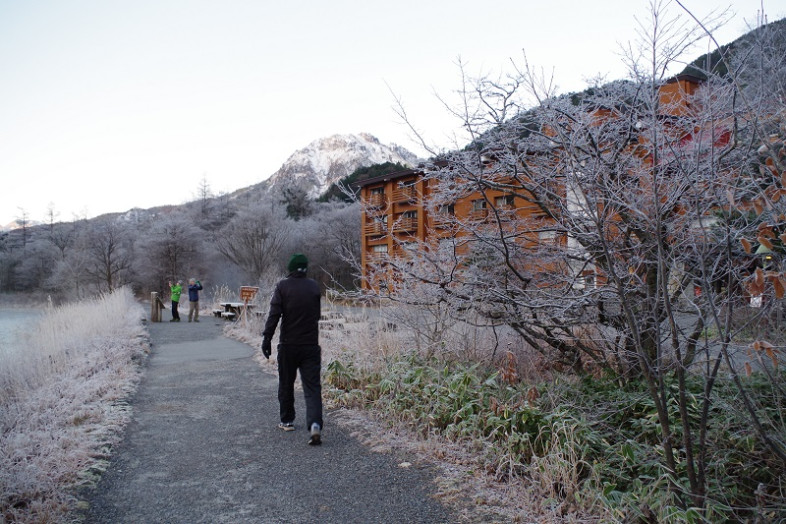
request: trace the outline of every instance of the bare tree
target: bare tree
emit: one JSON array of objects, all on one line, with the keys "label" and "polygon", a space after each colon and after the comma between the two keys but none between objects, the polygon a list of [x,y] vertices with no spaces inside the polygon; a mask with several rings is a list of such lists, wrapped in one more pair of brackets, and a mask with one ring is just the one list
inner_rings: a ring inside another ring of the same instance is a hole
[{"label": "bare tree", "polygon": [[135,265],[137,274],[144,279],[144,284],[151,289],[160,289],[167,281],[184,277],[184,272],[194,272],[200,268],[205,234],[185,217],[164,217],[153,224],[149,231],[138,240]]},{"label": "bare tree", "polygon": [[203,176],[199,183],[197,190],[197,197],[199,204],[200,213],[203,219],[208,217],[210,213],[210,206],[213,196],[209,183],[207,180],[206,176]]},{"label": "bare tree", "polygon": [[89,229],[86,233],[89,239],[84,245],[85,251],[88,257],[88,261],[83,270],[91,283],[96,286],[97,290],[109,292],[128,283],[131,279],[132,257],[131,237],[123,225],[108,219],[104,219],[91,224]]},{"label": "bare tree", "polygon": [[22,248],[24,248],[27,244],[29,233],[29,228],[30,222],[29,215],[26,209],[20,207],[18,208],[19,214],[17,215],[16,222],[21,232]]},{"label": "bare tree", "polygon": [[215,237],[215,245],[219,252],[226,258],[245,271],[247,275],[256,281],[260,279],[270,267],[278,267],[282,249],[286,244],[291,228],[283,209],[270,202],[261,202],[237,214]]},{"label": "bare tree", "polygon": [[357,283],[357,276],[353,269],[358,266],[360,255],[360,240],[357,233],[360,227],[360,204],[326,203],[315,207],[314,215],[296,223],[296,237],[299,245],[292,245],[291,250],[308,252],[311,268],[310,273],[313,278],[320,280],[323,285],[346,289],[355,287]]},{"label": "bare tree", "polygon": [[54,248],[46,239],[40,236],[29,241],[26,249],[15,272],[15,282],[17,289],[26,290],[30,290],[41,289],[53,271],[54,261],[58,258]]}]

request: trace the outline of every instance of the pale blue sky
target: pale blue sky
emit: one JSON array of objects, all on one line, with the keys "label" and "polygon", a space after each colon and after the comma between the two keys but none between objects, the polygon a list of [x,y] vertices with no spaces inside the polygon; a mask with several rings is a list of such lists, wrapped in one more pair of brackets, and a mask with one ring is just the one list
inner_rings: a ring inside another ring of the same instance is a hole
[{"label": "pale blue sky", "polygon": [[[627,74],[619,56],[619,44],[634,39],[634,17],[647,18],[647,0],[549,1],[509,0],[397,1],[349,0],[282,2],[241,0],[213,1],[162,0],[123,2],[116,0],[0,0],[0,226],[27,212],[29,219],[43,220],[50,203],[64,220],[139,207],[181,203],[193,199],[203,176],[215,192],[227,192],[262,181],[278,169],[290,154],[318,138],[336,133],[368,133],[423,154],[392,111],[393,99],[388,86],[401,97],[413,121],[435,143],[446,148],[455,125],[436,99],[435,92],[447,97],[458,85],[457,57],[461,56],[471,73],[499,70],[525,50],[530,63],[553,71],[561,93],[584,88],[586,79],[604,73],[610,80]],[[761,0],[684,0],[684,4],[701,16],[728,4],[737,15],[716,34],[721,44],[735,39],[755,23]],[[763,3],[770,21],[784,17],[786,6],[770,0]]]}]

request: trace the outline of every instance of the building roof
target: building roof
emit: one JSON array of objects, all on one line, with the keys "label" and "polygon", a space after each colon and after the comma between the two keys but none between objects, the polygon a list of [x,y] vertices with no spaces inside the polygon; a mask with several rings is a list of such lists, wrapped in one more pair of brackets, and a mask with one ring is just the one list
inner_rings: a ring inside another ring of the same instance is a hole
[{"label": "building roof", "polygon": [[665,80],[664,84],[668,84],[680,81],[686,81],[691,82],[697,84],[701,84],[706,82],[706,78],[701,78],[695,75],[684,73],[676,75]]},{"label": "building roof", "polygon": [[390,181],[410,176],[420,175],[424,174],[422,170],[412,169],[404,170],[386,174],[356,182],[356,187],[364,187],[368,185]]}]

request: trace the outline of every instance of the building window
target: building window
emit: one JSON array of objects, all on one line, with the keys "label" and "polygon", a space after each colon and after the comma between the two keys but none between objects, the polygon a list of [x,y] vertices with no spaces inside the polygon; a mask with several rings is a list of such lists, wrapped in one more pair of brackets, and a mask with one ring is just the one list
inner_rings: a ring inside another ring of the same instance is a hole
[{"label": "building window", "polygon": [[372,246],[372,252],[379,254],[386,254],[388,251],[388,245],[386,244],[382,244],[380,245],[376,245]]},{"label": "building window", "polygon": [[416,219],[417,217],[417,211],[412,210],[414,211],[409,211],[405,212],[402,214],[402,218],[411,219]]},{"label": "building window", "polygon": [[371,188],[368,199],[368,204],[373,207],[383,207],[385,202],[385,189],[383,185],[379,187]]},{"label": "building window", "polygon": [[556,239],[556,231],[552,230],[544,230],[538,232],[538,238],[541,243],[554,243]]},{"label": "building window", "polygon": [[472,211],[481,211],[486,209],[486,205],[487,203],[485,199],[477,199],[472,201]]},{"label": "building window", "polygon": [[592,289],[596,287],[596,275],[593,273],[587,273],[583,275],[584,283],[585,288],[590,289]]},{"label": "building window", "polygon": [[453,204],[444,204],[439,206],[438,210],[438,214],[445,216],[451,216],[455,215],[455,205]]},{"label": "building window", "polygon": [[499,196],[495,198],[495,207],[499,209],[512,209],[514,206],[514,195],[502,195],[504,196]]}]

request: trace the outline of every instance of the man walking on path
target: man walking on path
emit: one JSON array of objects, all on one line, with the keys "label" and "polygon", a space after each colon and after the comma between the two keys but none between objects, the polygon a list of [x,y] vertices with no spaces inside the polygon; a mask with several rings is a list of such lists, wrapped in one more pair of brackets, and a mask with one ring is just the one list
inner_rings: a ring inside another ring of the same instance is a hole
[{"label": "man walking on path", "polygon": [[199,322],[199,291],[203,289],[202,284],[197,280],[191,277],[188,287],[189,303],[188,322],[192,322],[192,316],[194,322]]},{"label": "man walking on path", "polygon": [[182,281],[178,281],[174,286],[171,281],[169,283],[171,296],[172,316],[171,322],[179,322],[180,320],[178,309],[179,302],[182,291]]},{"label": "man walking on path", "polygon": [[272,354],[271,341],[280,318],[281,324],[277,356],[279,377],[278,399],[280,406],[280,420],[279,427],[285,431],[293,431],[295,418],[294,383],[299,368],[304,392],[307,426],[310,431],[309,445],[321,445],[321,431],[323,427],[320,375],[321,369],[321,349],[318,343],[318,324],[320,316],[320,291],[318,283],[306,276],[308,261],[303,254],[297,253],[292,256],[288,264],[289,276],[277,283],[271,299],[269,311],[263,333],[262,352],[267,359]]}]

